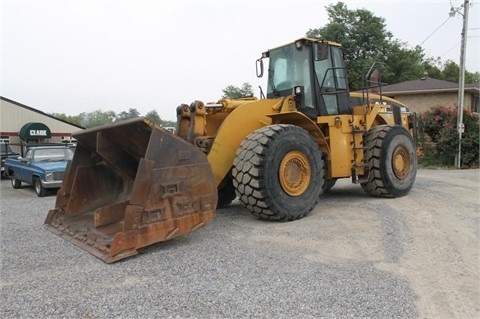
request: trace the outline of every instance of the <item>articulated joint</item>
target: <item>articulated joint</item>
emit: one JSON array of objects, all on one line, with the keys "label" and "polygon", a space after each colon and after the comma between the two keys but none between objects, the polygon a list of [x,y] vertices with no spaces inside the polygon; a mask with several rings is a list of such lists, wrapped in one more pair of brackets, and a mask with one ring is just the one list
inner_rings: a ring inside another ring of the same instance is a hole
[{"label": "articulated joint", "polygon": [[181,105],[177,107],[177,126],[176,131],[178,136],[184,139],[187,139],[187,137],[190,125],[190,110],[188,105],[186,104],[181,104]]},{"label": "articulated joint", "polygon": [[190,114],[189,127],[187,136],[187,140],[194,145],[201,149],[204,149],[208,147],[208,145],[204,145],[203,141],[204,141],[203,137],[207,136],[206,117],[206,108],[203,102],[199,101],[195,101],[189,106]]}]

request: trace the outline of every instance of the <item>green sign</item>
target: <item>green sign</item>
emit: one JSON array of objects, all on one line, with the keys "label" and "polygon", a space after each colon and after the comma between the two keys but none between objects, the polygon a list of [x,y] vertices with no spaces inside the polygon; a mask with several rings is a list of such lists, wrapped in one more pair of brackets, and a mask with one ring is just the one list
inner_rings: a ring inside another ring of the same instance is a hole
[{"label": "green sign", "polygon": [[49,127],[42,123],[36,122],[29,122],[22,126],[21,131],[20,129],[19,135],[22,140],[30,139],[51,138],[51,132],[49,128]]}]

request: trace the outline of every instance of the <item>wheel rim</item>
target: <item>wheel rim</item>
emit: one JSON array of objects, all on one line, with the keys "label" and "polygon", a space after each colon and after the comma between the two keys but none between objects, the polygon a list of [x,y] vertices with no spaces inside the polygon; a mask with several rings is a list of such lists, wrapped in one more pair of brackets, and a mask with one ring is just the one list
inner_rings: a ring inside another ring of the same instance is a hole
[{"label": "wheel rim", "polygon": [[309,160],[306,155],[298,151],[293,151],[286,154],[283,158],[280,164],[279,174],[279,178],[281,186],[286,193],[292,196],[301,196],[307,189],[311,180],[311,172]]},{"label": "wheel rim", "polygon": [[392,167],[394,175],[399,179],[404,179],[408,176],[410,169],[411,164],[411,160],[410,155],[407,149],[403,146],[398,146],[394,151],[392,159]]},{"label": "wheel rim", "polygon": [[39,181],[35,181],[35,187],[37,194],[40,194],[41,192],[41,186]]}]

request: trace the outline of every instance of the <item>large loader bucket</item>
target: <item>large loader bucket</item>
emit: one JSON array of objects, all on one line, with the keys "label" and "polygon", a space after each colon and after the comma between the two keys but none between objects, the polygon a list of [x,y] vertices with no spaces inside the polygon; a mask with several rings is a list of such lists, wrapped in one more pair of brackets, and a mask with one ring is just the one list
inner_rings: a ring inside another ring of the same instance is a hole
[{"label": "large loader bucket", "polygon": [[136,254],[139,248],[191,232],[208,223],[214,218],[217,201],[217,190],[212,172],[205,154],[186,141],[156,126],[141,118],[137,118],[79,132],[73,135],[78,142],[73,159],[67,168],[62,185],[58,192],[55,208],[49,211],[45,224],[48,229],[108,263]]}]

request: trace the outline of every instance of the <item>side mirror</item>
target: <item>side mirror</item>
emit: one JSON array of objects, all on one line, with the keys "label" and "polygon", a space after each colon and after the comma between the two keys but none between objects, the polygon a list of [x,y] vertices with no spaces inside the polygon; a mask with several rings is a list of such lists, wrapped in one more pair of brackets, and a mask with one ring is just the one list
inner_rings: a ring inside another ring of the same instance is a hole
[{"label": "side mirror", "polygon": [[264,68],[263,66],[263,62],[262,58],[260,58],[256,60],[256,74],[259,78],[263,77]]}]

